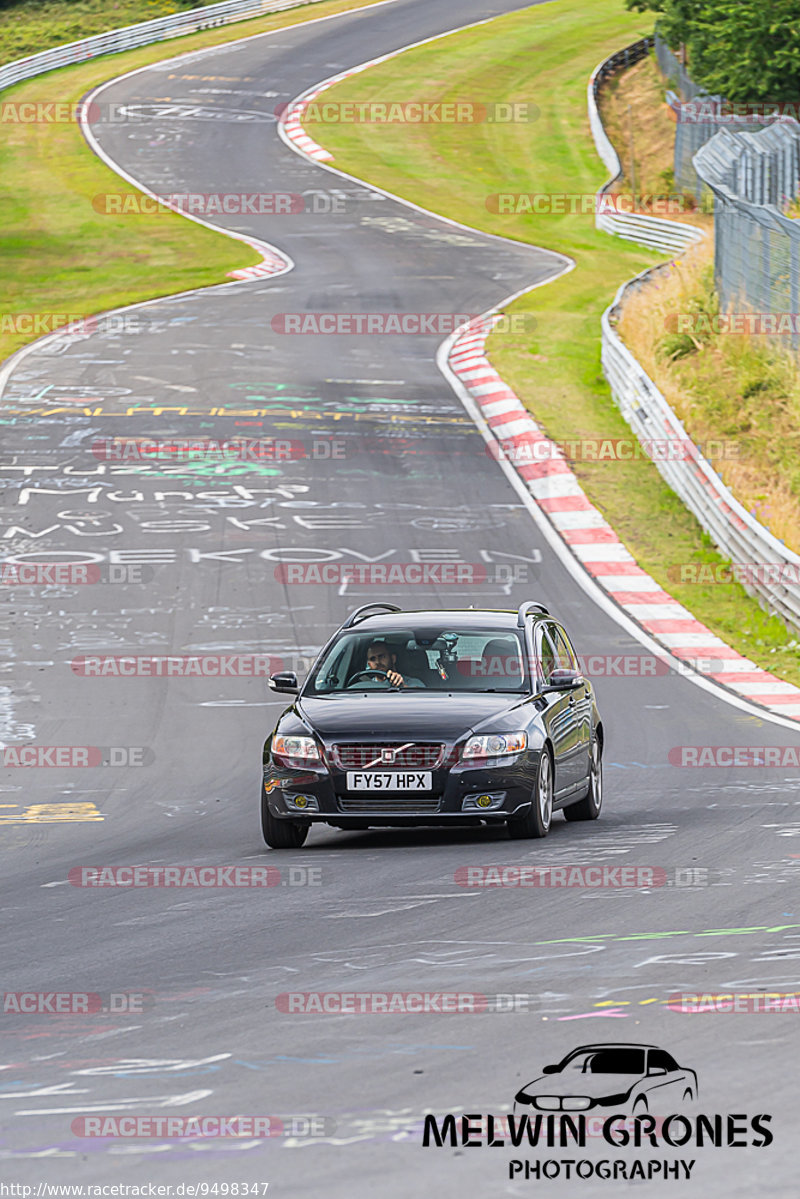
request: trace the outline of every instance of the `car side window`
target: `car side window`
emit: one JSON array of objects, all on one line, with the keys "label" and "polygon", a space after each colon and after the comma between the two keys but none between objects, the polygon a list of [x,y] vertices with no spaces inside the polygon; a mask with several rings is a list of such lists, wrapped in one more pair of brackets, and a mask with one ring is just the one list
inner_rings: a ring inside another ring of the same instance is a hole
[{"label": "car side window", "polygon": [[572,646],[563,630],[559,626],[551,625],[547,627],[553,640],[557,656],[557,669],[578,670],[578,662]]},{"label": "car side window", "polygon": [[540,625],[536,631],[536,657],[540,684],[546,686],[549,682],[550,676],[556,664],[556,654],[555,650],[544,625]]},{"label": "car side window", "polygon": [[663,1068],[670,1072],[678,1069],[677,1063],[674,1060],[666,1051],[656,1049],[650,1051],[648,1061],[648,1069],[657,1068]]}]

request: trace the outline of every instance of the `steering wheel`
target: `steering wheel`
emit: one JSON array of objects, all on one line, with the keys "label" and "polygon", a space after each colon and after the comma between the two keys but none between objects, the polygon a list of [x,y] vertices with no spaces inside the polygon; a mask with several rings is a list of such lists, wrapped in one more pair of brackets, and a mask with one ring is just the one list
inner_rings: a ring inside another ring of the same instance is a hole
[{"label": "steering wheel", "polygon": [[386,671],[375,669],[364,669],[352,676],[347,685],[348,688],[359,679],[364,676],[371,678],[379,676],[388,681],[388,674]]}]

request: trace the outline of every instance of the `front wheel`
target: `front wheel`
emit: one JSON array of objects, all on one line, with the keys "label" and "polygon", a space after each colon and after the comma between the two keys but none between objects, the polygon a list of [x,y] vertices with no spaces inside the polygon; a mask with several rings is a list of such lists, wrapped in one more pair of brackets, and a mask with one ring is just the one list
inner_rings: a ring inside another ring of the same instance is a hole
[{"label": "front wheel", "polygon": [[262,783],[261,802],[261,818],[263,838],[268,847],[275,849],[285,849],[300,848],[304,843],[308,835],[309,827],[307,822],[276,818],[269,810],[267,796]]},{"label": "front wheel", "polygon": [[581,800],[563,809],[566,821],[584,821],[597,819],[601,811],[603,790],[602,765],[602,750],[600,742],[595,738],[592,747],[589,766],[589,782],[587,792]]},{"label": "front wheel", "polygon": [[552,762],[548,751],[543,749],[540,757],[536,784],[530,809],[523,816],[507,821],[508,832],[511,839],[542,838],[548,834],[552,820],[553,808],[553,781]]}]

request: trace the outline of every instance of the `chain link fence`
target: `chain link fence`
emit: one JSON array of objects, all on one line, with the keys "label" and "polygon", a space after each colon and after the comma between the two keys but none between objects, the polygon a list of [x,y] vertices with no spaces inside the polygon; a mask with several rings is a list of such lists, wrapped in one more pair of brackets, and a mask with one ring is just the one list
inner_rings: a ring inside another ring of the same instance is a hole
[{"label": "chain link fence", "polygon": [[695,156],[695,167],[702,182],[713,193],[715,214],[715,282],[722,312],[750,312],[749,327],[774,338],[796,351],[800,348],[800,337],[797,331],[800,309],[800,221],[785,215],[800,182],[800,123],[790,118],[782,118],[760,133],[732,133],[722,128]]},{"label": "chain link fence", "polygon": [[666,101],[672,111],[675,122],[675,134],[673,164],[675,184],[679,189],[692,192],[699,206],[703,196],[703,185],[696,172],[693,159],[697,152],[723,128],[731,132],[759,131],[775,121],[775,113],[753,111],[753,106],[734,106],[718,95],[711,95],[693,81],[686,67],[655,30],[654,51],[659,68],[668,81]]}]

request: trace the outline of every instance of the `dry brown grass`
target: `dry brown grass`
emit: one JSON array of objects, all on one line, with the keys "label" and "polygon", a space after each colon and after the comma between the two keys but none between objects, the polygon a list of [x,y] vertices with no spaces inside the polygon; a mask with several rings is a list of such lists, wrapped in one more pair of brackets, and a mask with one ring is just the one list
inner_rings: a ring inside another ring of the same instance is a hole
[{"label": "dry brown grass", "polygon": [[[634,195],[644,200],[637,207],[640,211],[692,223],[709,231],[713,226],[712,217],[698,210],[692,193],[676,191],[673,171],[674,117],[664,99],[666,84],[653,59],[649,56],[609,80],[600,90],[599,109],[606,131],[620,158],[623,174],[610,190],[613,194]],[[675,201],[666,212],[654,210],[647,200],[647,196],[672,197]]]},{"label": "dry brown grass", "polygon": [[[674,334],[676,314],[714,311],[712,278],[713,249],[708,239],[629,297],[619,324],[620,334],[697,442],[724,441],[726,454],[711,461],[740,502],[789,547],[800,553],[800,370],[794,357],[763,337],[721,332],[697,336],[693,343]],[[688,352],[672,361],[668,354],[676,350]]]}]

